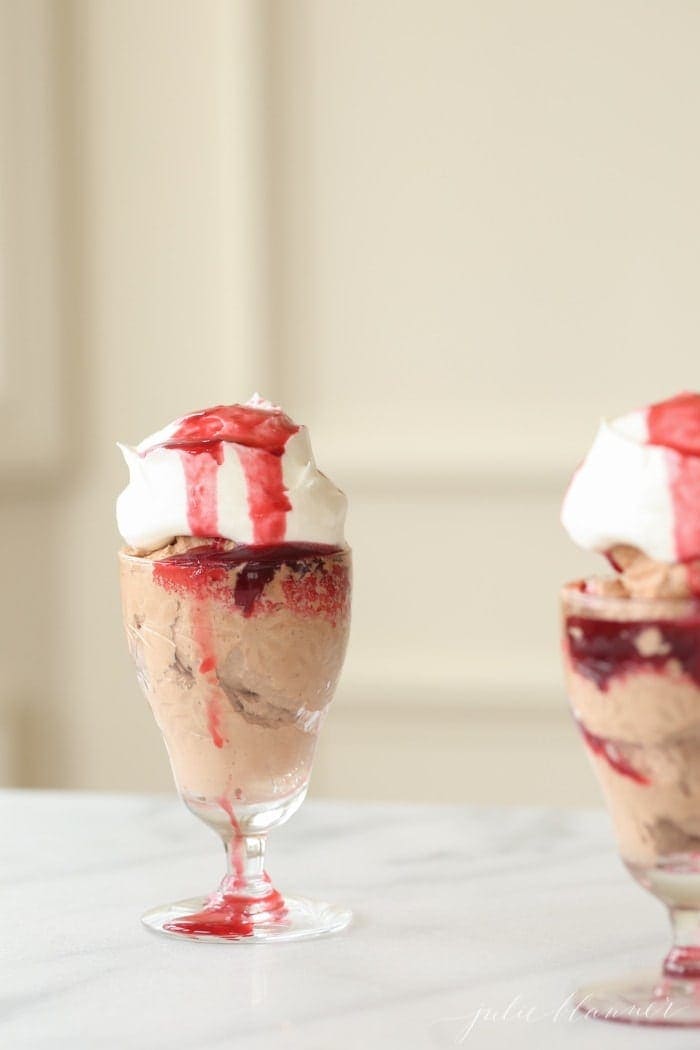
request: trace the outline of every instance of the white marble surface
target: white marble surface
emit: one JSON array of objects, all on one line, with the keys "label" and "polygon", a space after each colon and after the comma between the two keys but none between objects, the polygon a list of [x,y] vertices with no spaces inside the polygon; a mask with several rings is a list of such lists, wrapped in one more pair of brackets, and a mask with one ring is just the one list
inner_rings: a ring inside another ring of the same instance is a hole
[{"label": "white marble surface", "polygon": [[[680,1031],[641,1031],[556,1013],[579,982],[657,963],[666,947],[667,935],[662,908],[632,883],[617,860],[605,814],[549,810],[307,803],[285,828],[272,835],[268,866],[281,890],[299,891],[350,904],[357,920],[346,933],[313,942],[272,946],[207,945],[162,939],[142,928],[138,916],[147,906],[214,888],[223,860],[215,838],[172,798],[24,792],[0,792],[2,884],[0,1047],[10,1050],[101,1050],[269,1050],[354,1050],[473,1047],[483,1050],[588,1047],[682,1050],[700,1045],[700,1034]],[[496,1016],[473,1020],[481,1007]]]}]

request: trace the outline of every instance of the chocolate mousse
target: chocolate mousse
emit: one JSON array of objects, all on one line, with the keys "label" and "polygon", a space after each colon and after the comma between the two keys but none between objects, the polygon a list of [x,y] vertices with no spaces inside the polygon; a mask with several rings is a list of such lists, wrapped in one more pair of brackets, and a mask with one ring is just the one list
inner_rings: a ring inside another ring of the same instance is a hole
[{"label": "chocolate mousse", "polygon": [[316,740],[342,666],[349,630],[350,596],[350,558],[347,549],[296,544],[263,547],[237,546],[230,541],[194,543],[183,538],[145,557],[122,552],[120,559],[124,617],[130,649],[138,669],[140,682],[164,736],[179,789],[188,804],[216,808],[224,797],[240,808],[291,797],[307,787]]},{"label": "chocolate mousse", "polygon": [[700,843],[700,606],[695,599],[656,599],[601,596],[583,584],[572,584],[563,590],[565,676],[574,716],[593,760],[615,823],[623,857],[630,865],[649,866],[679,853],[699,851]]}]

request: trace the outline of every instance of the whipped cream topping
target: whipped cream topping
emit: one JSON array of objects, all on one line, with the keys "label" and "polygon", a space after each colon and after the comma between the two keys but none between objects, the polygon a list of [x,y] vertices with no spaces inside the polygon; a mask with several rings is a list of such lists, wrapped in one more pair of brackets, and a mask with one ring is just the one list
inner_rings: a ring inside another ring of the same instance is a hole
[{"label": "whipped cream topping", "polygon": [[279,407],[255,395],[245,404],[220,406],[180,418],[135,446],[119,445],[129,469],[130,481],[117,500],[117,525],[126,545],[145,554],[171,542],[177,536],[224,538],[240,544],[263,545],[294,541],[343,546],[346,498],[316,466],[306,427],[295,424]]},{"label": "whipped cream topping", "polygon": [[601,424],[591,449],[571,481],[562,507],[562,523],[573,540],[584,549],[605,552],[621,545],[633,547],[655,561],[667,563],[686,562],[700,558],[700,394],[684,393],[670,399]]}]

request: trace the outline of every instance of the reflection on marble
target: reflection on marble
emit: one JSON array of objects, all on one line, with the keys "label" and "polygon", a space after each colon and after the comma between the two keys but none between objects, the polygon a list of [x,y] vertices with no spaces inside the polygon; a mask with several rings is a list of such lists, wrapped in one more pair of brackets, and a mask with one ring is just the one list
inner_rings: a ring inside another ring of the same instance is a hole
[{"label": "reflection on marble", "polygon": [[171,798],[29,792],[0,792],[3,980],[0,989],[0,1046],[9,1050],[230,1050],[312,1050],[398,1048],[405,1050],[473,1046],[479,1050],[556,1047],[697,1048],[699,1035],[683,1031],[647,1032],[571,1017],[566,998],[580,982],[659,963],[667,938],[663,909],[633,884],[616,857],[606,815],[549,810],[307,803],[286,827],[271,835],[269,867],[279,887],[351,905],[356,922],[346,933],[313,942],[251,947],[181,943],[147,933],[137,918],[146,907],[213,888],[223,859],[214,837]]}]

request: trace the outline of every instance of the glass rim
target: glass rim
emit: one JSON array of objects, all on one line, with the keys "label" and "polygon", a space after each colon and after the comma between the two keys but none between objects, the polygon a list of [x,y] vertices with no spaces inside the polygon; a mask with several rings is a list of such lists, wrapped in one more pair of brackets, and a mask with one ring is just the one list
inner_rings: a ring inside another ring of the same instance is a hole
[{"label": "glass rim", "polygon": [[[290,541],[277,544],[240,544],[239,547],[245,547],[252,552],[249,559],[241,560],[240,564],[255,560],[255,550],[263,552],[272,548],[296,547],[307,545],[311,548],[321,548],[328,547],[328,551],[310,550],[297,555],[298,560],[315,557],[332,558],[344,558],[352,555],[352,549],[349,544],[337,545],[311,543],[307,541]],[[199,547],[208,548],[207,538],[202,537],[204,542],[185,551],[157,558],[151,556],[162,548],[142,554],[135,553],[124,545],[117,549],[117,555],[119,560],[136,563],[141,565],[148,564],[154,565],[180,555],[192,555]],[[232,553],[238,548],[230,548]],[[228,553],[222,550],[222,554]]]},{"label": "glass rim", "polygon": [[595,594],[584,589],[589,579],[581,578],[564,583],[560,589],[559,595],[564,611],[572,615],[589,612],[598,618],[604,618],[617,620],[650,618],[651,619],[674,619],[680,616],[700,616],[700,596],[669,597],[648,597]]}]

